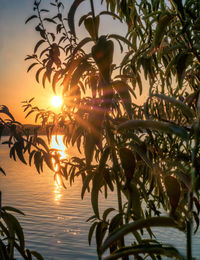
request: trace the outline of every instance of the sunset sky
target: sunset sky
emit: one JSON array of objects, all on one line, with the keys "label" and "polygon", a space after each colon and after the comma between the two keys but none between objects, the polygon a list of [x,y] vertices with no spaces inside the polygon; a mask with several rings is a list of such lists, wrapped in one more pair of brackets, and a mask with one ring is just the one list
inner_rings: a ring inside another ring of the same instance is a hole
[{"label": "sunset sky", "polygon": [[[35,104],[42,108],[52,108],[51,99],[54,95],[50,85],[43,89],[41,85],[36,82],[35,75],[36,70],[34,69],[27,73],[27,68],[31,63],[28,61],[23,61],[27,54],[33,54],[33,49],[36,43],[40,38],[34,29],[37,23],[34,19],[29,23],[25,25],[25,20],[33,14],[33,0],[0,0],[0,55],[1,59],[0,68],[0,104],[8,106],[15,119],[23,123],[34,123],[34,116],[31,115],[28,119],[24,119],[26,114],[22,113],[21,101],[28,100],[33,97],[35,97]],[[123,25],[114,23],[110,17],[103,16],[103,21],[100,26],[100,33],[106,34],[111,33],[118,33],[123,32],[124,36],[126,32],[124,29]],[[90,11],[89,6],[89,1],[87,0],[81,4],[77,12],[76,17],[80,17]],[[67,11],[73,1],[74,0],[64,0],[62,1],[65,6],[65,12],[67,16]],[[85,31],[82,25],[82,27],[78,29],[78,35],[85,37]],[[49,0],[42,0],[46,4],[45,9],[49,7]],[[99,9],[99,5],[97,5],[97,1],[95,1],[95,7],[97,13]]]}]

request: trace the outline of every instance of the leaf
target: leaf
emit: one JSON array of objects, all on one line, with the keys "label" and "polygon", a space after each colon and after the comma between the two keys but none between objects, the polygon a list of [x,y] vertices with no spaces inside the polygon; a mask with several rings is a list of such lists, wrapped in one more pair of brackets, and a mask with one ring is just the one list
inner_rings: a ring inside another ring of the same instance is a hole
[{"label": "leaf", "polygon": [[30,110],[32,111],[29,111],[25,117],[26,119],[32,112],[33,114],[34,110]]},{"label": "leaf", "polygon": [[47,77],[47,72],[45,71],[42,78],[42,82],[43,88],[45,88],[45,84]]},{"label": "leaf", "polygon": [[74,37],[76,37],[75,29],[74,20],[75,13],[78,7],[84,0],[74,0],[73,4],[72,4],[68,14],[68,22],[69,28]]},{"label": "leaf", "polygon": [[53,77],[52,86],[53,91],[56,95],[56,88],[55,90],[56,84],[58,82],[60,74],[61,74],[61,71],[56,71]]},{"label": "leaf", "polygon": [[168,133],[177,135],[178,136],[185,140],[188,140],[188,134],[186,130],[184,128],[174,124],[164,122],[149,120],[130,120],[118,126],[118,130],[127,129],[136,129],[141,128],[145,129],[147,128]]},{"label": "leaf", "polygon": [[194,117],[193,112],[190,108],[181,101],[176,99],[177,98],[167,96],[163,94],[154,94],[156,95],[152,95],[152,97],[156,97],[174,105],[180,109],[185,116],[189,118],[193,118]]},{"label": "leaf", "polygon": [[[115,251],[112,255],[105,257],[104,260],[111,260],[118,259],[122,259],[129,256],[130,255],[134,255],[132,256],[138,257],[138,254],[148,254],[152,256],[152,254],[161,255],[162,255],[172,258],[176,257],[177,260],[184,260],[185,258],[179,253],[177,249],[171,246],[159,245],[152,245],[146,244],[144,245],[139,245],[127,247],[120,248],[120,249]],[[140,258],[138,259],[142,259],[144,258]]]},{"label": "leaf", "polygon": [[39,83],[39,75],[42,70],[46,68],[45,67],[41,67],[41,69],[40,67],[36,73],[35,77],[37,82]]},{"label": "leaf", "polygon": [[2,172],[6,177],[6,174],[4,170],[0,167],[0,172]]},{"label": "leaf", "polygon": [[15,208],[10,206],[5,206],[1,208],[2,210],[6,211],[10,211],[18,213],[22,215],[25,215],[23,212],[18,209]]},{"label": "leaf", "polygon": [[30,251],[31,254],[38,260],[44,260],[44,259],[41,254],[40,254],[36,251]]},{"label": "leaf", "polygon": [[48,18],[44,18],[44,22],[45,21],[52,23],[57,24],[53,19]]},{"label": "leaf", "polygon": [[46,41],[42,39],[43,40],[39,40],[35,46],[34,51],[34,53],[36,53],[39,47],[42,43],[46,42]]},{"label": "leaf", "polygon": [[23,150],[24,148],[22,143],[20,142],[16,142],[14,145],[15,149],[17,153],[18,158],[25,164],[27,164],[24,158],[23,154]]},{"label": "leaf", "polygon": [[42,160],[41,156],[41,152],[37,151],[36,153],[35,151],[34,158],[34,163],[37,170],[40,175],[41,163],[41,158]]},{"label": "leaf", "polygon": [[129,41],[124,37],[120,35],[115,34],[111,34],[107,37],[110,38],[112,38],[116,40],[119,40],[123,42],[127,45],[128,45],[128,48],[129,46],[132,50],[132,43]]},{"label": "leaf", "polygon": [[27,102],[30,103],[36,98],[32,97],[34,98],[32,98]]},{"label": "leaf", "polygon": [[39,144],[43,146],[48,153],[49,149],[49,148],[43,139],[39,137],[37,137],[35,141],[36,141],[36,144]]},{"label": "leaf", "polygon": [[29,17],[25,22],[25,24],[29,22],[31,20],[35,18],[39,18],[38,17],[37,15],[33,15]]},{"label": "leaf", "polygon": [[94,173],[89,173],[86,177],[83,184],[81,193],[81,197],[83,200],[86,189],[89,187],[90,180],[91,181],[94,176]]},{"label": "leaf", "polygon": [[49,10],[45,9],[41,9],[40,12],[49,12]]},{"label": "leaf", "polygon": [[96,226],[97,226],[98,222],[94,222],[91,226],[89,230],[88,237],[88,244],[91,245],[91,242],[94,231]]},{"label": "leaf", "polygon": [[164,179],[164,181],[166,189],[167,194],[169,198],[170,203],[173,211],[177,208],[180,198],[181,193],[180,186],[180,185],[176,178],[172,176],[166,176]]},{"label": "leaf", "polygon": [[106,222],[106,219],[109,214],[110,213],[116,209],[113,208],[107,208],[104,212],[102,217],[104,222],[105,220]]},{"label": "leaf", "polygon": [[89,16],[92,15],[92,12],[90,12],[87,14],[82,16],[79,20],[78,26],[79,25],[80,26],[85,19]]},{"label": "leaf", "polygon": [[123,81],[116,81],[112,82],[113,87],[118,93],[122,101],[124,108],[126,111],[129,117],[130,120],[132,117],[132,112],[131,101],[131,97],[129,91],[131,90],[129,90],[130,88],[128,84]]},{"label": "leaf", "polygon": [[117,18],[120,22],[122,22],[121,18],[113,12],[105,11],[103,11],[99,13],[99,17],[101,15],[109,15],[113,17],[113,19]]},{"label": "leaf", "polygon": [[0,105],[0,113],[3,113],[10,117],[14,122],[15,120],[13,116],[10,112],[7,106],[3,105]]},{"label": "leaf", "polygon": [[10,225],[11,225],[19,240],[20,246],[23,250],[25,246],[25,245],[23,229],[22,228],[16,217],[10,214],[10,213],[5,212],[3,213],[2,214],[2,218],[4,215],[4,221]]},{"label": "leaf", "polygon": [[96,39],[96,35],[98,35],[99,25],[99,16],[96,16],[94,20],[93,17],[89,17],[84,20],[84,24],[86,29],[90,35],[93,40],[95,41]]},{"label": "leaf", "polygon": [[101,187],[103,183],[103,179],[101,174],[97,173],[96,173],[93,179],[93,182],[91,194],[91,201],[93,209],[94,212],[97,218],[99,219],[99,215],[98,200],[98,195]]},{"label": "leaf", "polygon": [[86,163],[87,167],[90,167],[93,157],[95,146],[95,141],[94,137],[90,134],[88,133],[87,135],[86,133],[84,145],[84,150],[86,159]]},{"label": "leaf", "polygon": [[34,63],[32,64],[28,67],[27,72],[29,72],[34,66],[40,64],[38,63]]},{"label": "leaf", "polygon": [[126,224],[117,229],[109,235],[103,244],[101,248],[101,253],[105,252],[106,249],[110,247],[113,243],[123,237],[127,234],[135,231],[138,230],[150,227],[169,227],[178,228],[177,224],[176,224],[172,218],[166,217],[150,217],[152,218],[140,219],[128,224]]},{"label": "leaf", "polygon": [[79,42],[79,44],[74,48],[72,56],[76,56],[75,55],[78,51],[79,50],[86,44],[91,41],[93,40],[89,37],[87,37],[85,38]]},{"label": "leaf", "polygon": [[164,35],[166,31],[167,26],[169,25],[171,21],[174,16],[173,14],[166,12],[168,13],[164,13],[160,18],[155,31],[155,35],[153,41],[153,48],[156,49],[159,47]]},{"label": "leaf", "polygon": [[182,87],[182,83],[184,78],[184,74],[186,69],[188,65],[188,61],[192,59],[192,58],[191,54],[185,53],[180,53],[179,57],[178,55],[176,66],[177,74],[179,89],[180,88]]},{"label": "leaf", "polygon": [[100,160],[98,170],[99,168],[99,172],[100,171],[104,168],[106,163],[108,159],[108,157],[110,153],[110,147],[106,147],[102,153]]},{"label": "leaf", "polygon": [[136,161],[135,163],[135,158],[133,152],[129,149],[125,147],[123,147],[119,149],[119,153],[121,162],[126,178],[126,179],[129,183],[132,179],[135,171]]},{"label": "leaf", "polygon": [[110,174],[110,171],[109,170],[105,168],[105,170],[104,168],[101,172],[106,183],[109,187],[111,191],[114,191],[114,188]]}]

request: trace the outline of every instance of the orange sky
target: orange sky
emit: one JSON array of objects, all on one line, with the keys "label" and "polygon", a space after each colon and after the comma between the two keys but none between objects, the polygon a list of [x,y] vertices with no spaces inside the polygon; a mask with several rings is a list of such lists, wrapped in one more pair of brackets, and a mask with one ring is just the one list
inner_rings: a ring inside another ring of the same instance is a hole
[{"label": "orange sky", "polygon": [[[25,20],[33,14],[33,0],[1,0],[0,19],[0,55],[1,59],[0,68],[0,104],[8,106],[11,112],[14,116],[16,120],[22,123],[34,123],[34,116],[32,115],[26,119],[21,106],[21,101],[28,100],[33,97],[35,97],[34,104],[42,108],[52,108],[51,101],[52,96],[54,95],[49,84],[45,89],[35,81],[35,68],[28,73],[26,72],[28,67],[31,63],[28,61],[23,61],[27,54],[32,54],[35,44],[40,38],[33,28],[38,24],[33,20],[25,26]],[[125,36],[126,28],[122,25],[113,21],[110,17],[103,16],[103,22],[101,19],[100,33],[104,34],[113,33],[121,33]],[[86,0],[86,2],[80,5],[76,17],[80,17],[88,12],[89,1]],[[78,29],[78,36],[84,37],[86,32],[83,27]],[[73,0],[63,0],[64,5],[69,7]],[[97,5],[97,1],[95,1],[96,6],[95,7],[97,13],[99,9]],[[51,1],[48,0],[42,0],[47,4]]]}]

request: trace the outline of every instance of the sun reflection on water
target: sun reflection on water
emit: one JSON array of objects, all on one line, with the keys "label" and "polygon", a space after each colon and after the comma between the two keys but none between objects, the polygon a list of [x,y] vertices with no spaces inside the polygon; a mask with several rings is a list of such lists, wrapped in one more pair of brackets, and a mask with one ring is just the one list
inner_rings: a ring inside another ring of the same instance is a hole
[{"label": "sun reflection on water", "polygon": [[[51,147],[52,149],[56,149],[60,150],[58,152],[60,155],[60,159],[63,159],[67,157],[66,148],[64,144],[62,139],[62,135],[56,135],[58,136],[53,135],[52,138],[51,143]],[[61,199],[63,194],[62,193],[62,189],[63,189],[61,181],[58,174],[56,174],[55,177],[54,186],[55,184],[54,193],[54,201],[58,203]],[[55,171],[56,173],[59,169],[58,170],[58,165],[54,165]]]}]

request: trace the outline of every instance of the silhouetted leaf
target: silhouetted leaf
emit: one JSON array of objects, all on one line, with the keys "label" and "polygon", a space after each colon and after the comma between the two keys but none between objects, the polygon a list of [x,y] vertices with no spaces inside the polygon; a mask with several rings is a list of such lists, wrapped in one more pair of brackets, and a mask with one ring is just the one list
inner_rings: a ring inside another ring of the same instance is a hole
[{"label": "silhouetted leaf", "polygon": [[46,42],[46,41],[42,39],[43,40],[39,40],[35,46],[34,51],[34,53],[36,53],[39,47],[42,43]]},{"label": "silhouetted leaf", "polygon": [[92,41],[92,39],[88,37],[85,38],[79,42],[77,46],[74,48],[72,56],[73,55],[75,55],[78,51],[79,50],[86,44],[91,41]]},{"label": "silhouetted leaf", "polygon": [[109,214],[110,213],[116,209],[112,208],[107,208],[104,212],[102,217],[103,221],[106,221],[107,217]]},{"label": "silhouetted leaf", "polygon": [[89,230],[88,237],[88,244],[91,245],[91,242],[94,231],[98,223],[99,222],[94,222],[91,226]]},{"label": "silhouetted leaf", "polygon": [[75,13],[79,5],[84,1],[86,0],[74,0],[74,1],[70,8],[68,15],[68,24],[71,32],[74,36],[75,38],[76,36],[75,30],[74,19]]},{"label": "silhouetted leaf", "polygon": [[176,178],[172,176],[166,176],[164,179],[164,181],[166,189],[167,194],[169,198],[170,203],[173,211],[174,210],[177,208],[180,198],[181,193],[180,186],[180,185]]},{"label": "silhouetted leaf", "polygon": [[122,101],[124,107],[129,117],[130,120],[132,118],[132,116],[131,99],[129,91],[130,91],[130,88],[128,84],[122,81],[116,81],[112,82],[113,87],[118,93]]},{"label": "silhouetted leaf", "polygon": [[35,18],[39,18],[38,17],[37,15],[33,15],[29,17],[25,22],[25,24],[29,22],[31,20]]},{"label": "silhouetted leaf", "polygon": [[175,99],[177,98],[167,96],[163,94],[157,94],[153,95],[153,97],[155,96],[156,97],[172,104],[179,108],[181,111],[186,117],[193,118],[194,116],[193,112],[189,107],[179,100]]},{"label": "silhouetted leaf", "polygon": [[44,257],[43,259],[42,255],[35,251],[30,251],[31,254],[38,260],[44,260]]},{"label": "silhouetted leaf", "polygon": [[104,260],[111,260],[118,259],[132,255],[136,257],[135,259],[144,259],[142,258],[137,258],[138,254],[148,254],[152,256],[154,255],[152,254],[159,255],[159,256],[162,255],[172,258],[176,257],[177,260],[182,260],[186,259],[178,252],[178,250],[171,246],[159,245],[152,245],[147,244],[143,245],[139,245],[127,247],[124,247],[120,249],[115,251],[112,255],[105,257]]},{"label": "silhouetted leaf", "polygon": [[4,170],[0,167],[0,172],[2,172],[6,177],[6,174]]},{"label": "silhouetted leaf", "polygon": [[115,20],[115,18],[119,20],[121,22],[122,22],[121,18],[113,12],[105,11],[103,11],[98,14],[100,15],[109,15],[113,17]]},{"label": "silhouetted leaf", "polygon": [[172,134],[174,134],[186,140],[188,139],[188,134],[186,130],[184,128],[174,124],[164,122],[149,120],[131,120],[119,125],[118,130],[125,129],[134,129],[140,128],[144,129],[147,128]]},{"label": "silhouetted leaf", "polygon": [[89,173],[85,178],[82,188],[81,195],[82,200],[84,197],[85,192],[86,190],[89,186],[90,181],[91,181],[94,176],[94,174],[93,173]]},{"label": "silhouetted leaf", "polygon": [[96,16],[94,20],[93,17],[91,17],[85,18],[84,23],[86,29],[90,35],[93,40],[95,41],[96,39],[96,35],[98,35],[99,25],[99,16]]},{"label": "silhouetted leaf", "polygon": [[102,253],[108,248],[116,241],[123,237],[127,234],[134,231],[149,227],[169,227],[178,228],[177,224],[174,221],[174,220],[168,217],[150,217],[152,218],[141,219],[128,224],[126,224],[117,229],[109,235],[102,245],[101,251]]},{"label": "silhouetted leaf", "polygon": [[28,72],[36,65],[38,65],[38,63],[34,63],[32,64],[28,67],[27,72]]},{"label": "silhouetted leaf", "polygon": [[123,42],[129,47],[132,48],[132,43],[124,37],[120,35],[115,34],[111,34],[107,37],[110,38],[111,38],[122,41]]},{"label": "silhouetted leaf", "polygon": [[38,69],[35,76],[36,78],[36,80],[39,84],[39,76],[41,71],[45,69],[45,67],[42,67]]},{"label": "silhouetted leaf", "polygon": [[87,14],[82,16],[79,20],[78,26],[79,25],[80,26],[85,19],[89,16],[92,15],[92,12],[90,12]]},{"label": "silhouetted leaf", "polygon": [[45,21],[52,23],[57,24],[53,19],[48,18],[44,18],[44,22]]},{"label": "silhouetted leaf", "polygon": [[93,209],[94,212],[97,218],[99,218],[99,212],[98,201],[98,197],[100,189],[103,184],[102,177],[102,175],[98,173],[96,173],[93,179],[92,189],[91,194],[91,201]]},{"label": "silhouetted leaf", "polygon": [[16,142],[14,145],[15,149],[17,153],[18,158],[25,164],[27,164],[24,158],[23,151],[24,148],[22,143],[20,142]]},{"label": "silhouetted leaf", "polygon": [[7,211],[15,212],[21,214],[21,215],[25,215],[23,212],[18,209],[15,208],[10,206],[4,206],[3,205],[2,210]]}]

